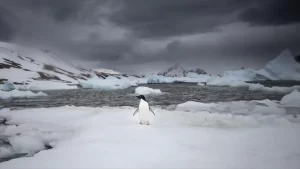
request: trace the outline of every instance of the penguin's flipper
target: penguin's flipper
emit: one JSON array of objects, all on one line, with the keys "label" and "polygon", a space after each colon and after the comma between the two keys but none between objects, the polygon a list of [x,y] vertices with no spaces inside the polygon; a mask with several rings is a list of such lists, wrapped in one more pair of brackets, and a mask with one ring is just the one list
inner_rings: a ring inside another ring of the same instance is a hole
[{"label": "penguin's flipper", "polygon": [[139,110],[139,108],[137,108],[133,114],[133,117]]},{"label": "penguin's flipper", "polygon": [[153,114],[155,117],[155,114],[153,110],[152,110],[150,106],[149,109]]}]

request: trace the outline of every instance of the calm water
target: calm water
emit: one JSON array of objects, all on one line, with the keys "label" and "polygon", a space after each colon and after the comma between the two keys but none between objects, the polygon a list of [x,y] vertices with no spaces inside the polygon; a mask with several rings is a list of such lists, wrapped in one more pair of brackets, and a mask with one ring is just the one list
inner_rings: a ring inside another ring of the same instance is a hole
[{"label": "calm water", "polygon": [[[195,84],[149,84],[140,86],[146,86],[157,89],[161,89],[162,92],[167,92],[163,95],[152,95],[146,96],[147,101],[152,105],[167,106],[182,103],[188,101],[211,102],[227,101],[250,100],[259,100],[263,99],[278,100],[282,98],[283,94],[257,91],[250,91],[246,88],[215,87],[211,87],[207,86],[203,87]],[[102,106],[137,106],[138,102],[137,98],[134,95],[135,86],[124,90],[104,91],[93,89],[62,90],[56,91],[43,91],[48,94],[48,96],[39,98],[22,99],[0,100],[0,105],[3,107],[51,107],[68,105],[97,107]]]}]

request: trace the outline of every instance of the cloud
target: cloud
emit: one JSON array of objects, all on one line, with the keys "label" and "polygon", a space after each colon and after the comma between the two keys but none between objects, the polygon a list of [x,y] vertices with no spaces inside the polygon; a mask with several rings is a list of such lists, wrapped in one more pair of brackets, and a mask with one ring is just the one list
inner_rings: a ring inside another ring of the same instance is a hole
[{"label": "cloud", "polygon": [[13,23],[8,22],[13,19],[16,19],[5,7],[0,5],[0,40],[3,41],[7,41],[12,39],[16,30],[14,27]]},{"label": "cloud", "polygon": [[299,23],[300,21],[299,1],[297,0],[268,0],[266,1],[260,2],[255,4],[251,7],[240,14],[239,18],[243,21],[248,22],[254,25],[284,25],[288,24]]},{"label": "cloud", "polygon": [[148,38],[156,38],[190,34],[217,31],[215,28],[220,25],[229,22],[234,16],[233,14],[239,10],[244,5],[248,3],[247,1],[223,0],[219,0],[218,2],[214,2],[207,0],[184,0],[186,1],[178,0],[152,0],[145,3],[144,1],[129,0],[123,1],[123,5],[121,9],[111,15],[110,20],[118,25],[123,26],[134,31],[138,36]]},{"label": "cloud", "polygon": [[129,0],[124,1],[114,0],[91,0],[87,1],[77,0],[62,0],[58,1],[44,0],[2,0],[0,6],[0,40],[31,45],[37,47],[41,46],[69,53],[68,60],[83,60],[93,64],[93,68],[99,67],[114,68],[120,71],[142,72],[136,69],[138,64],[141,69],[157,71],[160,66],[163,70],[165,64],[169,65],[180,61],[183,65],[203,68],[210,72],[218,72],[239,67],[257,67],[261,66],[274,57],[284,48],[289,48],[296,54],[300,53],[299,49],[300,39],[298,32],[299,26],[295,1],[263,1],[255,0],[251,1],[225,0],[214,1],[206,0],[153,0],[149,1]]}]

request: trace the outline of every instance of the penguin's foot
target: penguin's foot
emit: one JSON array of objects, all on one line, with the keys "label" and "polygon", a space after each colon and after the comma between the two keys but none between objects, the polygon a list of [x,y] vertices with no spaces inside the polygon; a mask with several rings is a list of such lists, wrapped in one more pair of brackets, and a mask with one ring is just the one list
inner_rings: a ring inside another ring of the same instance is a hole
[{"label": "penguin's foot", "polygon": [[140,121],[140,124],[143,125],[149,125],[151,124],[147,121]]}]

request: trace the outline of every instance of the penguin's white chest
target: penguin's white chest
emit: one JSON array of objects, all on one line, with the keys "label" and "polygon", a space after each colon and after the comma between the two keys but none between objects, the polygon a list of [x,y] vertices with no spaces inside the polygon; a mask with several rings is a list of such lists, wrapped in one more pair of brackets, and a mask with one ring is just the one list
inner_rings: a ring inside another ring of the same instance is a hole
[{"label": "penguin's white chest", "polygon": [[139,106],[139,111],[138,116],[139,114],[139,120],[142,121],[149,121],[151,117],[150,111],[149,110],[149,106],[147,102],[142,99],[141,100]]}]

